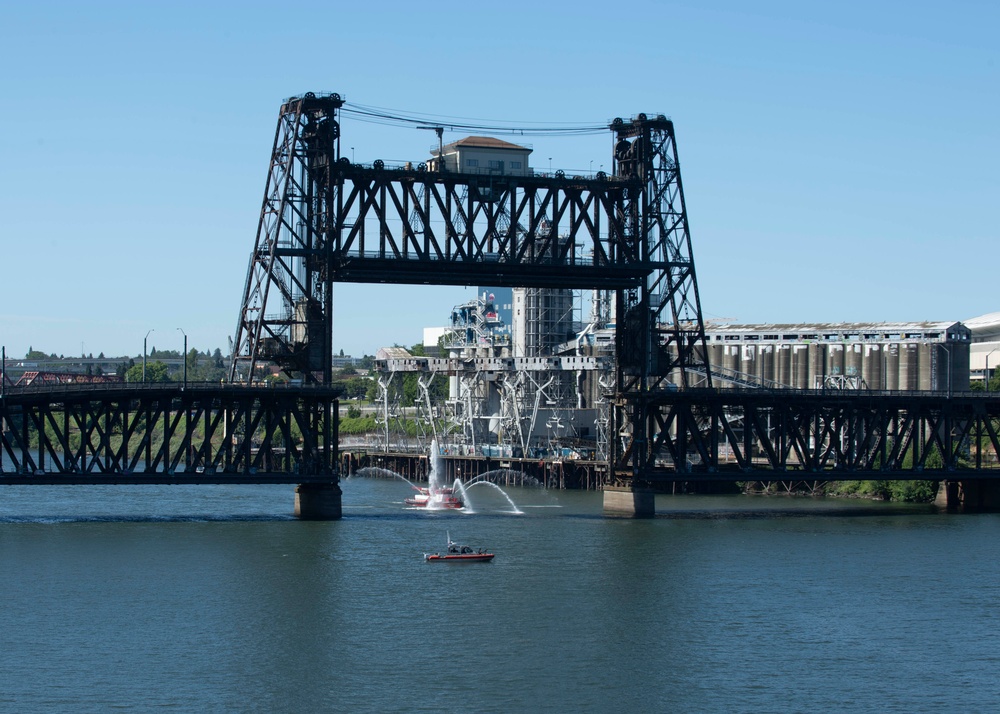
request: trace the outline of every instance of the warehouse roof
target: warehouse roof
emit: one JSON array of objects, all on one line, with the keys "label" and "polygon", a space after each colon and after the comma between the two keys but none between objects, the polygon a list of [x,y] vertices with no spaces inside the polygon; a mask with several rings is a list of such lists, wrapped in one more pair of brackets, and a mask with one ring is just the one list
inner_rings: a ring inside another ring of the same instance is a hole
[{"label": "warehouse roof", "polygon": [[815,340],[895,340],[906,339],[955,340],[969,342],[971,332],[962,322],[937,322],[933,321],[844,323],[772,323],[750,324],[726,324],[709,321],[704,329],[711,340],[737,339],[744,335],[749,339],[810,341]]},{"label": "warehouse roof", "polygon": [[969,319],[962,322],[972,331],[974,341],[979,342],[1000,339],[1000,312],[993,312]]}]

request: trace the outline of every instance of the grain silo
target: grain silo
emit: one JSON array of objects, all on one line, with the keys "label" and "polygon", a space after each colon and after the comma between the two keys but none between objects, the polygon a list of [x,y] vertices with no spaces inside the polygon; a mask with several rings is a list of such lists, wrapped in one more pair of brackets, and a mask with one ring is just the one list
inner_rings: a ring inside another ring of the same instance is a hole
[{"label": "grain silo", "polygon": [[[970,330],[961,323],[935,322],[891,323],[843,323],[716,325],[706,324],[706,334],[714,365],[755,377],[761,386],[780,385],[797,388],[839,388],[881,390],[947,389],[949,382],[953,391],[968,389]],[[723,377],[715,381],[723,389],[729,382]],[[995,362],[1000,365],[1000,353]]]}]

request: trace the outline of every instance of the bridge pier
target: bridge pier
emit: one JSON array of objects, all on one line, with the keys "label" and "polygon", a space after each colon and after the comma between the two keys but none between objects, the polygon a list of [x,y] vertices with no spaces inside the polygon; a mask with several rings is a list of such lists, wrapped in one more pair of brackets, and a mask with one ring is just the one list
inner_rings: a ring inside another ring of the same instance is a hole
[{"label": "bridge pier", "polygon": [[653,491],[648,489],[638,489],[630,487],[621,487],[605,486],[604,491],[603,511],[606,516],[621,516],[639,518],[652,518],[655,514],[655,495]]},{"label": "bridge pier", "polygon": [[942,509],[969,511],[982,510],[1000,510],[1000,483],[994,480],[974,479],[964,479],[955,481],[941,480],[934,505]]},{"label": "bridge pier", "polygon": [[337,483],[325,483],[323,484],[301,484],[296,487],[295,496],[295,514],[298,518],[306,520],[337,520],[342,518],[342,491]]}]

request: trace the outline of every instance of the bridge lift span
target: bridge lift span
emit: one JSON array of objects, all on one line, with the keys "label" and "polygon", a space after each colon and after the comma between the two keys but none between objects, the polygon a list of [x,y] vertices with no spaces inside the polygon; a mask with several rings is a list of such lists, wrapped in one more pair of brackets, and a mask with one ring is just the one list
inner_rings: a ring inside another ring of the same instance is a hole
[{"label": "bridge lift span", "polygon": [[346,103],[340,95],[307,93],[287,100],[280,110],[254,249],[251,258],[236,331],[230,375],[232,381],[253,381],[262,362],[276,362],[289,376],[328,385],[332,378],[332,285],[337,282],[557,287],[616,291],[616,380],[611,432],[618,435],[608,454],[615,478],[638,483],[655,459],[647,447],[658,426],[652,396],[675,383],[684,389],[695,378],[704,387],[711,379],[673,125],[664,115],[614,119],[608,128],[615,138],[611,173],[591,176],[541,175],[487,175],[428,170],[423,163],[388,168],[380,159],[369,165],[355,164],[341,152],[340,114]]}]

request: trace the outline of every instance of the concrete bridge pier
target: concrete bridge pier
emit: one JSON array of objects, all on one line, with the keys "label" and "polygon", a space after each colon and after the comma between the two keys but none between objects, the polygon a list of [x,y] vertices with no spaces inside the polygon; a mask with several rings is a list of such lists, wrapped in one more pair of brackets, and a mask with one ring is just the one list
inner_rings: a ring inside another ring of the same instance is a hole
[{"label": "concrete bridge pier", "polygon": [[941,481],[934,504],[938,507],[943,509],[968,511],[983,510],[1000,510],[1000,482],[995,480],[973,479],[963,479],[954,481]]},{"label": "concrete bridge pier", "polygon": [[321,484],[301,484],[297,486],[295,493],[295,514],[298,518],[306,520],[339,520],[342,516],[342,492],[338,483],[323,483]]},{"label": "concrete bridge pier", "polygon": [[605,515],[614,516],[640,518],[652,518],[655,514],[655,495],[653,491],[648,489],[640,489],[629,487],[621,487],[605,486],[604,491],[603,511]]}]

